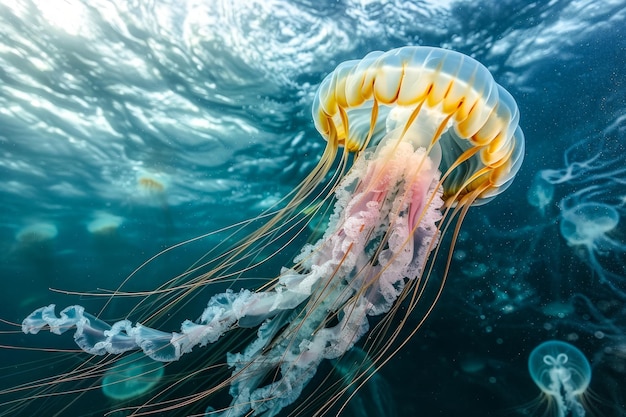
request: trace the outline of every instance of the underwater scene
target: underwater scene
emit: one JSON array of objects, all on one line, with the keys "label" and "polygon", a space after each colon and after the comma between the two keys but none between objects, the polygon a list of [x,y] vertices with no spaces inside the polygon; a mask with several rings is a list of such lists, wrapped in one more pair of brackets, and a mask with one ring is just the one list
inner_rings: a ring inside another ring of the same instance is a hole
[{"label": "underwater scene", "polygon": [[395,417],[432,416],[626,416],[626,0],[552,0],[548,1],[394,0],[0,0],[0,416]]}]

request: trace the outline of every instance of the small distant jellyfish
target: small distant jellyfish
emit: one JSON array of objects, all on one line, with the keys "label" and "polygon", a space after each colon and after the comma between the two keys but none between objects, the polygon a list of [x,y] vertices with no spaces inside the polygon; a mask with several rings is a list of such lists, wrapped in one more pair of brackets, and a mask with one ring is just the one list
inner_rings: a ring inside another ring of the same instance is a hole
[{"label": "small distant jellyfish", "polygon": [[51,223],[45,222],[37,222],[24,227],[17,231],[15,235],[15,241],[9,253],[22,258],[30,264],[33,264],[33,260],[49,262],[52,259],[51,256],[54,250],[54,243],[58,233],[57,226]]},{"label": "small distant jellyfish", "polygon": [[149,170],[139,169],[136,174],[136,181],[135,185],[130,191],[137,202],[142,205],[155,206],[159,206],[166,210],[168,206],[167,197],[167,192],[170,187],[170,176],[162,172],[154,170]]},{"label": "small distant jellyfish", "polygon": [[602,257],[615,256],[626,254],[626,244],[614,236],[620,222],[621,214],[619,208],[614,204],[609,204],[603,201],[597,194],[601,191],[595,187],[588,187],[562,200],[560,205],[561,209],[560,234],[566,239],[569,246],[581,248],[584,261],[594,270],[601,282],[611,287],[618,294],[626,295],[614,282],[620,282],[624,279],[621,273],[607,269],[601,261]]},{"label": "small distant jellyfish", "polygon": [[166,191],[168,185],[168,181],[165,175],[161,173],[148,171],[139,171],[137,178],[137,184],[139,191],[149,195],[153,195],[160,194]]},{"label": "small distant jellyfish", "polygon": [[156,386],[163,376],[164,372],[164,368],[162,363],[153,361],[146,357],[137,353],[133,353],[123,358],[117,362],[104,374],[101,387],[105,396],[116,401],[124,401],[139,397],[147,393]]},{"label": "small distant jellyfish", "polygon": [[542,217],[546,216],[547,207],[553,202],[555,188],[553,183],[546,180],[542,174],[542,172],[538,172],[535,176],[527,194],[527,199],[530,205],[538,209]]},{"label": "small distant jellyfish", "polygon": [[58,229],[54,224],[42,222],[32,224],[21,229],[16,233],[15,238],[18,244],[26,246],[51,241],[58,235]]},{"label": "small distant jellyfish", "polygon": [[91,234],[95,236],[110,236],[115,234],[120,226],[124,220],[122,217],[118,216],[105,212],[96,212],[94,215],[93,220],[87,224],[87,231]]},{"label": "small distant jellyfish", "polygon": [[580,400],[589,385],[591,377],[591,368],[589,362],[581,351],[569,343],[555,340],[540,343],[530,354],[528,364],[530,375],[535,383],[549,399],[554,401],[552,408],[555,416],[560,417],[570,416],[575,417],[585,417],[585,410]]}]

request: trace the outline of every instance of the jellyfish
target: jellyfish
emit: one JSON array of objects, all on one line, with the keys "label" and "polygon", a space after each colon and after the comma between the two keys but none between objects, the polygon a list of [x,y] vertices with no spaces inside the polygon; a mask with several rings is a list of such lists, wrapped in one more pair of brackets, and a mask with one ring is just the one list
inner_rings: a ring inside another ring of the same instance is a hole
[{"label": "jellyfish", "polygon": [[546,217],[546,210],[553,200],[555,187],[553,183],[547,181],[543,176],[544,172],[538,172],[534,177],[533,181],[527,195],[527,199],[530,205],[538,209],[542,217]]},{"label": "jellyfish", "polygon": [[51,271],[51,266],[54,262],[55,246],[59,230],[55,224],[48,222],[34,222],[18,230],[15,236],[15,242],[8,253],[11,257],[15,256],[16,258],[30,266],[40,270],[41,276],[47,276],[46,272]]},{"label": "jellyfish", "polygon": [[54,239],[58,234],[58,230],[56,226],[50,223],[41,222],[28,225],[21,229],[16,233],[15,238],[19,245],[26,246],[36,245],[48,242]]},{"label": "jellyfish", "polygon": [[[334,371],[337,372],[346,389],[346,394],[349,398],[346,406],[351,412],[352,417],[366,417],[370,416],[387,417],[397,416],[397,412],[393,397],[393,390],[387,381],[379,374],[366,353],[358,347],[354,347],[337,359],[332,361]],[[355,380],[359,380],[359,384],[354,384]]]},{"label": "jellyfish", "polygon": [[[623,165],[622,151],[619,147],[622,138],[611,136],[620,135],[621,126],[619,123],[611,126],[604,131],[604,135],[601,139],[595,136],[576,142],[566,149],[564,153],[564,167],[554,169],[550,168],[539,171],[536,176],[544,182],[553,185],[570,184],[580,185],[593,183],[601,180],[623,182],[626,171]],[[618,146],[616,150],[612,146]],[[610,155],[616,152],[616,156]]]},{"label": "jellyfish", "polygon": [[[46,328],[58,335],[72,329],[77,346],[90,355],[119,354],[130,351],[139,351],[156,362],[173,362],[196,354],[202,346],[218,358],[226,350],[226,377],[194,395],[187,393],[182,401],[169,400],[167,389],[134,411],[139,414],[157,410],[169,411],[206,399],[199,412],[214,416],[275,416],[288,406],[292,415],[325,415],[345,396],[332,394],[324,404],[310,396],[299,400],[323,361],[339,359],[357,344],[372,360],[355,372],[355,383],[368,377],[368,368],[383,366],[421,326],[441,294],[462,220],[470,207],[487,203],[510,186],[523,160],[524,144],[517,106],[510,94],[494,81],[489,71],[475,60],[457,52],[431,47],[405,47],[385,52],[372,52],[362,59],[342,63],[323,80],[314,99],[312,111],[315,126],[327,143],[320,161],[284,205],[259,217],[265,224],[218,254],[210,253],[197,264],[144,297],[129,313],[129,318],[108,324],[101,313],[90,314],[80,305],[67,306],[57,314],[54,304],[39,308],[23,320],[22,332],[33,335]],[[257,287],[248,288],[260,252],[291,232],[307,231],[301,215],[329,203],[332,207],[324,235],[305,244],[291,264]],[[196,292],[224,283],[231,287],[209,297],[197,320],[184,319],[179,330],[162,329],[177,307],[197,303]],[[229,405],[206,404],[216,392],[228,388]],[[410,313],[419,314],[418,325],[405,336],[399,334]],[[208,360],[205,370],[216,374],[222,365]],[[448,229],[452,237],[447,254],[441,242]],[[138,296],[118,288],[112,297]],[[434,263],[442,252],[444,263],[440,270]],[[190,379],[204,370],[190,371]],[[376,325],[370,327],[370,320],[376,316]]]},{"label": "jellyfish", "polygon": [[[626,292],[617,284],[624,282],[623,264],[618,258],[626,253],[626,242],[622,241],[623,236],[618,233],[618,227],[624,211],[620,203],[606,198],[607,188],[593,185],[582,189],[562,199],[560,203],[561,216],[560,223],[560,233],[570,246],[582,249],[582,258],[589,265],[599,278],[600,282],[612,288],[615,294],[626,298]],[[617,267],[607,268],[601,258],[616,258]],[[608,196],[612,199],[614,196],[611,192]]]},{"label": "jellyfish", "polygon": [[114,235],[116,234],[119,227],[124,221],[123,217],[117,216],[103,211],[99,211],[94,214],[93,219],[87,224],[86,228],[89,233],[95,236],[100,236],[104,237]]},{"label": "jellyfish", "polygon": [[101,385],[102,390],[106,397],[116,401],[123,401],[138,397],[151,391],[162,378],[164,371],[162,363],[153,361],[146,357],[135,352],[121,359],[105,372]]},{"label": "jellyfish", "polygon": [[535,383],[549,398],[554,400],[555,406],[555,415],[559,417],[565,417],[569,415],[576,417],[585,417],[585,410],[580,400],[589,385],[591,377],[591,368],[589,362],[581,351],[569,343],[556,340],[550,340],[542,343],[533,349],[528,360],[528,366],[531,377]]},{"label": "jellyfish", "polygon": [[145,195],[159,195],[165,192],[168,187],[168,183],[169,181],[167,176],[161,172],[153,171],[140,170],[137,174],[137,191]]}]

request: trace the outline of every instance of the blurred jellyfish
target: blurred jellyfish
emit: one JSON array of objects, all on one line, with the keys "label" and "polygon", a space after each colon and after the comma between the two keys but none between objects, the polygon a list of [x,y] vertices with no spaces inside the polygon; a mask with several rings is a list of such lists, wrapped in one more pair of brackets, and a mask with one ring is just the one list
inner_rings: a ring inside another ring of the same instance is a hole
[{"label": "blurred jellyfish", "polygon": [[119,227],[120,227],[124,220],[122,217],[99,211],[95,213],[93,219],[87,225],[87,231],[91,234],[95,236],[100,236],[104,237],[114,235],[116,234]]},{"label": "blurred jellyfish", "polygon": [[535,383],[549,399],[554,401],[554,415],[560,417],[572,416],[577,417],[585,417],[585,410],[580,401],[589,385],[591,377],[591,366],[582,352],[571,344],[555,340],[540,343],[531,353],[528,362],[528,368],[532,378]]},{"label": "blurred jellyfish", "polygon": [[527,199],[530,205],[537,208],[543,217],[545,217],[547,208],[552,202],[554,197],[554,184],[546,180],[542,174],[544,172],[540,172],[535,175],[532,183],[527,195]]},{"label": "blurred jellyfish", "polygon": [[162,363],[154,361],[138,353],[133,353],[121,359],[105,372],[101,385],[102,390],[106,397],[116,401],[124,401],[139,397],[147,393],[156,386],[163,376],[164,372],[164,368]]},{"label": "blurred jellyfish", "polygon": [[140,192],[146,195],[158,195],[164,193],[168,187],[169,182],[169,178],[163,173],[155,171],[140,170],[137,174],[137,187]]},{"label": "blurred jellyfish", "polygon": [[[525,150],[516,103],[481,64],[462,54],[437,48],[407,47],[385,52],[375,52],[358,61],[344,62],[321,83],[313,104],[314,124],[328,143],[317,167],[292,194],[292,200],[270,218],[258,230],[209,260],[148,295],[132,313],[155,309],[138,322],[122,320],[110,325],[76,305],[65,308],[57,315],[53,304],[34,311],[21,323],[23,332],[34,334],[45,328],[58,335],[75,327],[74,340],[83,351],[96,355],[140,350],[155,361],[176,361],[197,346],[206,346],[221,340],[230,352],[225,356],[230,375],[195,396],[186,393],[185,404],[204,399],[227,386],[232,400],[226,408],[203,406],[200,412],[215,416],[275,416],[291,404],[296,415],[329,414],[344,396],[331,394],[326,403],[314,398],[297,400],[323,361],[341,358],[359,341],[372,361],[360,361],[352,373],[366,378],[373,367],[385,363],[407,340],[397,340],[401,329],[390,321],[394,314],[402,314],[401,324],[412,311],[419,311],[418,323],[423,323],[441,294],[452,255],[439,246],[444,231],[451,230],[453,243],[469,207],[489,202],[511,184],[521,164]],[[322,238],[305,245],[295,260],[295,264],[253,290],[247,289],[249,275],[254,273],[256,254],[291,231],[306,230],[301,221],[302,207],[328,202],[334,206]],[[196,292],[225,281],[232,289],[213,295],[197,321],[184,320],[178,332],[157,331],[158,318],[176,313],[175,306],[187,303]],[[168,401],[157,398],[141,407],[156,412]],[[441,252],[446,262],[438,278],[433,262]],[[207,358],[214,379],[219,358]],[[330,185],[324,185],[332,166],[339,166]],[[370,328],[370,317],[384,315],[363,341]],[[194,278],[191,274],[202,266],[211,270]],[[419,324],[409,332],[411,336],[418,330]],[[129,295],[117,290],[115,296]]]},{"label": "blurred jellyfish", "polygon": [[341,357],[333,362],[334,369],[339,375],[345,387],[345,394],[348,398],[347,406],[352,417],[393,417],[397,415],[397,411],[393,396],[393,390],[384,378],[378,373],[376,367],[366,352],[357,347],[353,347]]},{"label": "blurred jellyfish", "polygon": [[169,210],[168,199],[168,191],[170,187],[171,179],[169,175],[160,171],[143,169],[138,169],[136,173],[136,181],[135,185],[131,190],[133,200],[138,204],[150,206],[159,206],[165,211]]},{"label": "blurred jellyfish", "polygon": [[42,222],[40,223],[36,223],[26,226],[18,231],[15,236],[16,242],[22,246],[28,246],[41,244],[53,240],[58,234],[58,229],[54,224]]},{"label": "blurred jellyfish", "polygon": [[52,223],[44,222],[36,222],[19,229],[15,235],[15,242],[8,253],[8,256],[15,256],[25,262],[30,266],[49,272],[51,264],[54,262],[54,247],[58,232],[57,226]]},{"label": "blurred jellyfish", "polygon": [[[623,239],[624,235],[617,232],[620,221],[623,214],[623,209],[619,204],[607,202],[605,194],[607,189],[596,186],[589,186],[563,199],[560,204],[561,215],[560,232],[570,246],[582,249],[579,253],[585,262],[587,262],[603,283],[610,286],[619,295],[626,298],[626,289],[620,287],[626,281],[626,277],[621,256],[626,254],[626,242],[617,239]],[[612,263],[612,270],[605,266]]]}]

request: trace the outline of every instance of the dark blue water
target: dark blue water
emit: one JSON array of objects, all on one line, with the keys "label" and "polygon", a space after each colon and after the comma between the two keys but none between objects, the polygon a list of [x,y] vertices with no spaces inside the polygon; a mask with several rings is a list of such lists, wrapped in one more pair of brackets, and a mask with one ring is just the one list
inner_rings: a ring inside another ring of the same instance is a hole
[{"label": "dark blue water", "polygon": [[[312,123],[310,108],[318,83],[342,61],[360,58],[370,51],[409,45],[441,46],[470,55],[485,65],[518,102],[526,143],[526,159],[513,185],[493,202],[470,211],[464,223],[443,295],[429,319],[407,346],[380,372],[401,416],[495,416],[531,414],[539,391],[528,375],[526,361],[531,350],[545,339],[560,339],[576,345],[591,360],[594,415],[625,416],[626,330],[626,173],[623,168],[626,143],[626,3],[622,1],[514,1],[470,2],[336,1],[91,1],[3,0],[0,7],[0,318],[18,323],[35,308],[55,302],[60,306],[82,303],[99,312],[103,298],[68,296],[48,289],[92,293],[115,289],[139,265],[166,247],[257,215],[280,200],[307,175],[319,158],[324,144]],[[59,356],[4,348],[0,356],[0,390],[68,370],[86,357],[71,355],[58,365]],[[223,233],[175,250],[140,271],[125,287],[129,290],[152,290],[185,269],[228,235]],[[609,205],[620,221],[590,244],[569,244],[560,227],[570,207],[586,202]],[[39,415],[99,415],[113,407],[96,388],[87,399],[82,397],[65,409],[72,396],[41,403]],[[0,334],[0,345],[72,349],[71,336],[8,334]],[[259,271],[260,276],[274,276],[300,250],[298,241]],[[110,320],[124,317],[133,301],[121,300],[110,306]],[[190,319],[203,310],[207,297],[188,307]],[[0,395],[0,403],[33,394],[29,391]],[[556,170],[559,180],[536,182],[546,170]],[[542,207],[531,204],[538,194],[552,194]],[[0,411],[13,416],[10,405],[0,405]],[[182,413],[200,413],[196,407]]]}]

